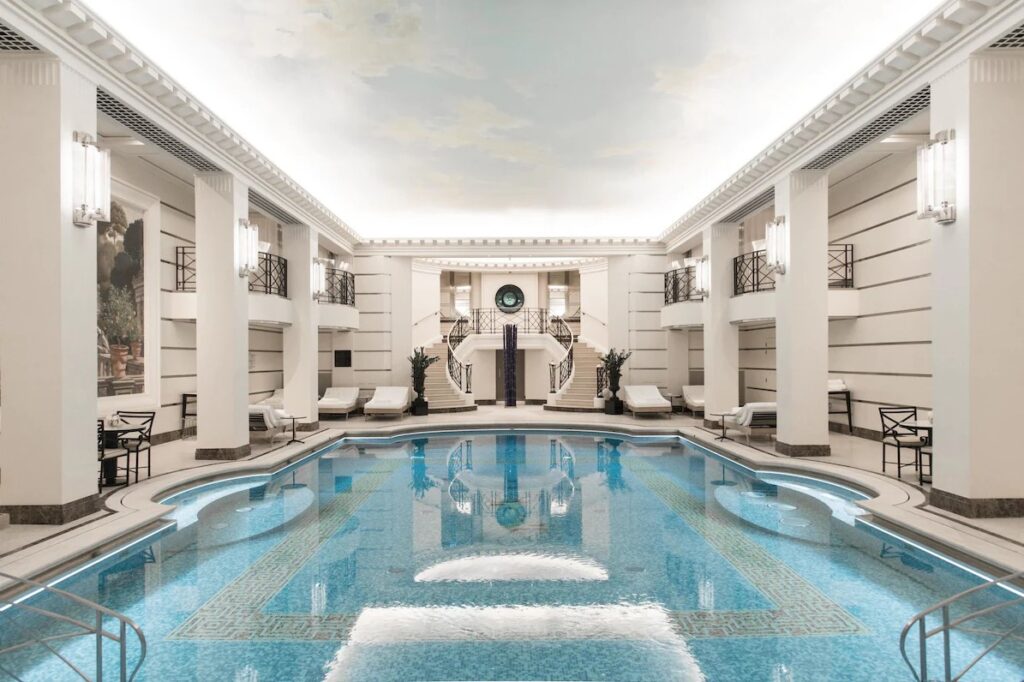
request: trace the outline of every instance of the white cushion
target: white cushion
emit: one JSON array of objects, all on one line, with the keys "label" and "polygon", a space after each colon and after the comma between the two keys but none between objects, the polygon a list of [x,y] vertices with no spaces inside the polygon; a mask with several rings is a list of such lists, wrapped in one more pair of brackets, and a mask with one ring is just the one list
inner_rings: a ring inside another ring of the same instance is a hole
[{"label": "white cushion", "polygon": [[364,405],[364,409],[377,410],[394,410],[403,409],[408,406],[410,401],[409,396],[411,390],[407,387],[392,387],[376,387],[373,397]]},{"label": "white cushion", "polygon": [[642,407],[667,407],[671,410],[671,403],[663,397],[657,387],[652,385],[633,385],[622,387],[624,401],[631,406]]},{"label": "white cushion", "polygon": [[705,393],[703,385],[691,385],[689,386],[683,386],[682,389],[684,400],[688,405],[704,406],[705,402]]},{"label": "white cushion", "polygon": [[354,404],[357,400],[359,395],[359,388],[355,387],[330,387],[325,390],[323,400],[333,400],[345,403],[350,403]]},{"label": "white cushion", "polygon": [[257,404],[268,405],[275,408],[282,409],[284,400],[283,389],[275,389],[273,393],[270,397],[266,398]]},{"label": "white cushion", "polygon": [[843,391],[847,390],[847,386],[844,379],[828,379],[828,392],[839,391]]}]

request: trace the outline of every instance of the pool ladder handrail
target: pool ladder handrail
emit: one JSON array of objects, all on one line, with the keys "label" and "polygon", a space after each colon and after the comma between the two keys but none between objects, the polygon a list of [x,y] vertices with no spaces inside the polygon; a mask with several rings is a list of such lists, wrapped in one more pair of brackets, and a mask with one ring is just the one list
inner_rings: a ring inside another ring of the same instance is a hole
[{"label": "pool ladder handrail", "polygon": [[[119,681],[132,682],[139,672],[147,654],[147,641],[141,628],[129,617],[79,596],[34,580],[19,577],[0,572],[0,580],[9,581],[0,588],[0,612],[16,609],[74,626],[81,630],[44,637],[40,636],[0,649],[0,656],[35,645],[40,645],[87,682],[103,682],[103,642],[106,638],[119,646]],[[81,668],[59,652],[51,643],[94,635],[96,643],[95,677],[90,677]],[[30,599],[45,592],[63,598],[91,610],[96,619],[91,623],[84,620],[29,604]],[[128,633],[129,629],[136,635],[139,645],[139,656],[133,668],[128,667]],[[117,620],[117,632],[105,629],[104,618]],[[28,591],[15,597],[8,593],[19,585]]]},{"label": "pool ladder handrail", "polygon": [[[1024,579],[1024,570],[970,588],[948,598],[916,614],[903,627],[900,637],[900,651],[917,682],[928,682],[927,640],[934,636],[941,635],[943,644],[943,682],[954,682],[961,679],[983,658],[1009,638],[1020,639],[1014,634],[1024,629],[1024,619],[1002,632],[989,630],[961,627],[965,623],[975,619],[1024,602],[1024,597],[1020,596],[1014,599],[978,609],[951,621],[949,607],[964,598],[996,587]],[[953,674],[951,656],[951,631],[956,628],[976,634],[996,635],[996,639],[957,673]],[[907,640],[910,633],[915,627],[918,631],[919,645],[919,670],[915,667],[907,653]],[[940,611],[942,623],[929,631],[926,622],[927,616]]]}]

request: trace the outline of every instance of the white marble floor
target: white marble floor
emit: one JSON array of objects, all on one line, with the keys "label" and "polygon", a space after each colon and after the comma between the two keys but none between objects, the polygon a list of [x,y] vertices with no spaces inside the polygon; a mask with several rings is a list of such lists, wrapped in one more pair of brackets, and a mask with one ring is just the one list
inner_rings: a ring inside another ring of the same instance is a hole
[{"label": "white marble floor", "polygon": [[[432,414],[426,417],[407,416],[400,420],[354,416],[347,420],[321,421],[321,426],[355,432],[362,432],[399,427],[409,428],[456,424],[469,427],[496,423],[551,426],[569,423],[578,425],[617,426],[640,430],[662,430],[686,426],[702,428],[702,420],[682,415],[633,417],[628,415],[611,416],[600,413],[569,413],[544,410],[542,406],[521,405],[514,409],[497,406],[482,406],[476,411],[461,413]],[[841,467],[850,467],[881,474],[881,447],[878,442],[834,432],[830,437],[832,456],[825,458],[810,458]],[[54,536],[103,516],[104,512],[98,513],[64,526],[13,525],[0,531],[0,558],[24,547]],[[170,442],[153,447],[153,476],[214,464],[208,461],[197,461],[194,456],[195,439]],[[994,519],[967,519],[929,507],[930,511],[1024,546],[1024,518]],[[253,458],[285,445],[288,436],[278,436],[272,444],[261,438],[253,442]],[[750,445],[768,453],[776,455],[771,439],[755,438]],[[918,478],[912,469],[905,469],[901,480],[915,486]],[[742,444],[746,442],[743,436],[733,431],[730,435]],[[894,478],[898,476],[890,466],[885,475]],[[710,437],[718,436],[717,430],[706,430]]]}]

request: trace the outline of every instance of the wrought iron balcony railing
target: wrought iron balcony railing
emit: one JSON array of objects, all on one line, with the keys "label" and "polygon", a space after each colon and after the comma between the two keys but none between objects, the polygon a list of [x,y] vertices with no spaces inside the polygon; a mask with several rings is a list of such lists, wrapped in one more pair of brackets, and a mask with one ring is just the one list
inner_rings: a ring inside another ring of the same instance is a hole
[{"label": "wrought iron balcony railing", "polygon": [[[739,295],[749,293],[775,290],[775,272],[767,266],[765,250],[760,250],[742,254],[734,259],[734,294]],[[828,288],[854,288],[854,277],[853,273],[854,255],[852,244],[829,245],[827,256],[828,272],[827,280]],[[666,300],[668,295],[666,288]]]},{"label": "wrought iron balcony railing", "polygon": [[177,246],[175,252],[176,279],[175,290],[185,292],[192,292],[196,291],[196,255],[194,246]]},{"label": "wrought iron balcony railing", "polygon": [[[249,278],[249,291],[276,295],[287,298],[288,294],[287,260],[281,256],[261,251],[258,255],[258,268]],[[177,246],[176,251],[176,276],[175,287],[176,291],[193,292],[197,291],[196,260],[196,246]]]},{"label": "wrought iron balcony railing", "polygon": [[275,294],[282,297],[287,298],[288,294],[287,281],[288,281],[287,260],[281,256],[261,251],[258,255],[258,268],[249,278],[249,288],[250,292],[269,294]]},{"label": "wrought iron balcony railing", "polygon": [[355,306],[355,290],[354,275],[350,271],[333,268],[326,268],[325,274],[326,278],[326,290],[318,298],[319,302]]},{"label": "wrought iron balcony railing", "polygon": [[664,273],[664,301],[666,305],[686,301],[701,301],[704,297],[696,292],[696,275],[694,267],[683,267]]}]

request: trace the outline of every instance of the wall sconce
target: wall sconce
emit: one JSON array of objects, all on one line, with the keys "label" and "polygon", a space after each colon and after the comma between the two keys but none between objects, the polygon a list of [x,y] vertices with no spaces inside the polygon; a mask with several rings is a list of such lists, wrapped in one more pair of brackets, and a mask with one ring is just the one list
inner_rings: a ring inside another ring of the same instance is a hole
[{"label": "wall sconce", "polygon": [[955,131],[951,130],[940,131],[928,144],[918,147],[917,204],[917,215],[918,219],[933,218],[938,224],[947,224],[956,221]]},{"label": "wall sconce", "polygon": [[680,261],[678,260],[674,260],[670,262],[669,266],[669,270],[672,271],[680,269]]},{"label": "wall sconce", "polygon": [[311,279],[312,293],[314,300],[318,300],[327,293],[327,270],[334,267],[334,263],[331,259],[314,258],[312,264],[312,274]]},{"label": "wall sconce", "polygon": [[704,257],[697,259],[694,265],[695,270],[694,283],[694,293],[702,297],[707,297],[710,292],[711,269],[708,257]]},{"label": "wall sconce", "polygon": [[87,133],[75,132],[73,138],[75,143],[72,148],[73,176],[73,222],[76,226],[85,227],[93,226],[98,221],[109,221],[111,185],[110,152],[97,146],[93,137]]},{"label": "wall sconce", "polygon": [[245,278],[256,272],[259,265],[259,239],[258,226],[243,218],[238,220],[238,245],[239,267],[239,276]]},{"label": "wall sconce", "polygon": [[789,235],[788,224],[785,216],[777,216],[775,220],[766,224],[765,229],[765,260],[768,268],[778,274],[785,274],[789,248]]}]

